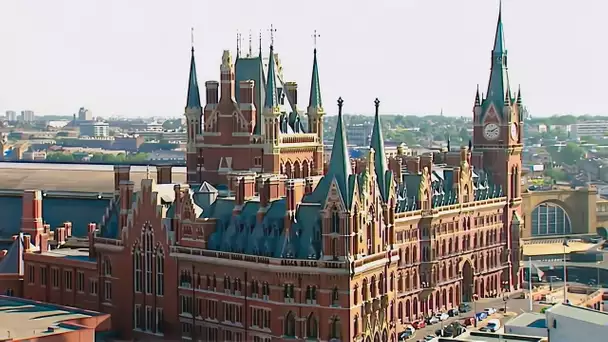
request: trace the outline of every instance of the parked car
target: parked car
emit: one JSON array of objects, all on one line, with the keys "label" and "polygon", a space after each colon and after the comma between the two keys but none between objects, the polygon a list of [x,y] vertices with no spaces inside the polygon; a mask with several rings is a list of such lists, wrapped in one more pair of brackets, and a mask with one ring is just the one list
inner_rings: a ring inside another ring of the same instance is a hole
[{"label": "parked car", "polygon": [[484,311],[485,312],[480,312],[475,314],[475,317],[477,321],[481,321],[487,318],[487,316],[488,316],[486,312]]},{"label": "parked car", "polygon": [[461,303],[458,308],[459,312],[465,313],[471,311],[471,305],[468,303]]},{"label": "parked car", "polygon": [[450,317],[458,316],[459,314],[459,309],[457,308],[453,308],[449,310],[447,311],[449,312],[447,312]]},{"label": "parked car", "polygon": [[426,323],[430,325],[431,325],[435,324],[439,322],[439,319],[435,316],[431,316],[426,319]]},{"label": "parked car", "polygon": [[426,322],[423,320],[413,321],[412,326],[416,329],[421,329],[425,327],[426,327]]},{"label": "parked car", "polygon": [[434,316],[440,321],[444,321],[448,319],[449,319],[450,316],[446,313],[438,313]]},{"label": "parked car", "polygon": [[480,330],[480,331],[484,331],[495,332],[499,329],[500,329],[501,325],[500,320],[496,319],[491,319],[493,320],[489,320],[485,327],[484,325]]},{"label": "parked car", "polygon": [[472,317],[468,317],[463,320],[463,325],[465,326],[469,326],[474,325],[474,323],[475,319]]},{"label": "parked car", "polygon": [[410,339],[413,338],[414,334],[406,330],[399,334],[399,342],[402,342]]},{"label": "parked car", "polygon": [[497,312],[495,308],[485,308],[484,310],[487,314],[489,316],[495,314]]},{"label": "parked car", "polygon": [[424,341],[426,342],[431,341],[435,339],[435,336],[433,335],[428,335],[424,337]]}]

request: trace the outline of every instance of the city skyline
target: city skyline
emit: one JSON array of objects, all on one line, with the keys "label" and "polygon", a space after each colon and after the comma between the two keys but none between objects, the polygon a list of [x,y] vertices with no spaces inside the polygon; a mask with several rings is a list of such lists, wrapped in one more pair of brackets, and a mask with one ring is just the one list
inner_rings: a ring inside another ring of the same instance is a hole
[{"label": "city skyline", "polygon": [[[286,80],[296,80],[300,88],[300,103],[306,104],[310,81],[314,29],[321,33],[318,41],[320,74],[328,115],[336,114],[335,99],[341,95],[345,100],[345,113],[372,114],[374,97],[381,97],[384,114],[440,114],[466,116],[471,114],[476,84],[485,92],[499,1],[476,1],[459,4],[443,1],[404,3],[388,1],[372,6],[359,2],[343,7],[340,1],[293,4],[288,8],[272,7],[270,0],[254,4],[234,1],[239,13],[231,13],[229,22],[222,22],[222,16],[211,14],[226,11],[219,5],[182,0],[169,7],[152,2],[143,11],[136,0],[127,4],[115,1],[53,2],[30,1],[0,4],[0,27],[13,35],[0,36],[0,45],[14,53],[4,53],[0,58],[0,111],[30,109],[41,114],[70,114],[83,105],[100,116],[181,116],[184,106],[190,48],[190,28],[194,27],[199,81],[218,80],[222,49],[231,49],[235,55],[237,30],[243,34],[243,50],[248,51],[248,29],[252,29],[254,54],[258,51],[258,33],[261,28],[263,55],[268,55],[270,24],[277,28],[275,48],[283,63]],[[599,17],[604,5],[583,0],[576,6],[562,1],[534,1],[511,0],[502,2],[512,88],[521,84],[524,101],[533,116],[560,114],[606,114],[599,100],[603,70],[592,67],[599,64],[603,47],[592,42],[600,40]],[[292,13],[311,20],[297,20]],[[410,52],[424,48],[424,53]],[[549,8],[552,17],[545,16]],[[357,25],[366,21],[371,25]]]}]

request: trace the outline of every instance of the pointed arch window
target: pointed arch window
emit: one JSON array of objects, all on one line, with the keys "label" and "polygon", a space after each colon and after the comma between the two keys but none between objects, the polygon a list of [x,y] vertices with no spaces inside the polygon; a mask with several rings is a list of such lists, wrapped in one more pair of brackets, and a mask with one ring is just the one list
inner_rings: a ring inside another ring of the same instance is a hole
[{"label": "pointed arch window", "polygon": [[306,295],[306,302],[309,304],[316,304],[317,294],[317,290],[316,286],[307,286]]},{"label": "pointed arch window", "polygon": [[306,323],[306,335],[308,339],[314,339],[318,338],[318,322],[315,316],[311,313],[307,318]]},{"label": "pointed arch window", "polygon": [[353,340],[357,335],[358,337],[359,331],[359,319],[356,315],[353,321]]},{"label": "pointed arch window", "polygon": [[144,271],[145,275],[144,282],[145,292],[148,294],[152,294],[152,286],[153,278],[152,276],[153,266],[155,258],[154,259],[153,245],[154,241],[152,227],[149,223],[145,223],[143,227],[142,232],[143,250],[144,256]]},{"label": "pointed arch window", "polygon": [[269,284],[266,282],[264,282],[262,288],[262,294],[264,299],[268,299],[268,298],[270,294]]},{"label": "pointed arch window", "polygon": [[332,299],[332,305],[335,306],[339,306],[339,291],[337,287],[334,287],[333,291],[332,289],[332,296],[331,301]]},{"label": "pointed arch window", "polygon": [[284,287],[284,298],[286,302],[292,302],[294,298],[294,285],[292,284],[285,284]]},{"label": "pointed arch window", "polygon": [[292,338],[296,336],[296,324],[295,315],[293,312],[289,312],[285,318],[284,327],[284,336],[288,337],[292,337]]},{"label": "pointed arch window", "polygon": [[[159,296],[163,296],[164,294],[164,253],[161,247],[157,252],[156,259],[156,295]],[[200,286],[200,273],[199,275],[199,288]]]},{"label": "pointed arch window", "polygon": [[134,288],[135,292],[139,293],[142,292],[142,255],[141,251],[137,245],[134,249],[133,253],[134,283]]},{"label": "pointed arch window", "polygon": [[338,234],[340,231],[340,219],[338,210],[337,206],[334,206],[332,210],[331,219],[331,232],[334,233]]},{"label": "pointed arch window", "polygon": [[340,339],[341,331],[341,323],[339,318],[337,317],[333,317],[330,324],[330,340],[333,339]]},{"label": "pointed arch window", "polygon": [[338,258],[338,253],[337,240],[336,238],[332,238],[330,244],[331,242],[330,249],[330,254],[333,258],[335,260],[339,259]]}]

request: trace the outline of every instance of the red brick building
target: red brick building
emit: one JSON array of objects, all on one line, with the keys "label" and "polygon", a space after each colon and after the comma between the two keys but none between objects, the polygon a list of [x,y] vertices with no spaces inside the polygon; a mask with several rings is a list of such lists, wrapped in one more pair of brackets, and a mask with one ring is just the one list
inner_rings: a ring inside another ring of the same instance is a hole
[{"label": "red brick building", "polygon": [[[45,224],[44,193],[28,190],[23,193],[20,228],[25,246],[23,269],[14,276],[23,278],[22,294],[25,298],[84,307],[112,314],[114,327],[128,338],[189,339],[207,341],[276,341],[293,338],[334,341],[395,341],[406,324],[438,310],[449,309],[463,302],[519,287],[521,281],[519,236],[524,223],[520,220],[521,124],[521,95],[512,96],[509,88],[501,20],[499,16],[487,98],[477,93],[474,106],[474,141],[459,150],[411,158],[400,152],[387,159],[379,116],[379,101],[374,102],[376,112],[369,155],[365,160],[350,160],[342,116],[343,100],[338,100],[338,121],[330,160],[325,164],[322,151],[322,107],[316,52],[314,57],[307,130],[301,122],[297,106],[297,86],[284,82],[272,47],[267,68],[260,57],[238,56],[233,66],[229,52],[223,53],[220,82],[206,82],[207,105],[201,107],[193,54],[186,111],[189,133],[187,164],[188,185],[173,182],[170,168],[158,169],[156,182],[149,175],[136,184],[128,167],[115,167],[114,190],[103,212],[84,228],[70,223],[55,227]],[[234,94],[235,81],[239,81],[240,96]],[[80,234],[69,234],[78,227]]]}]

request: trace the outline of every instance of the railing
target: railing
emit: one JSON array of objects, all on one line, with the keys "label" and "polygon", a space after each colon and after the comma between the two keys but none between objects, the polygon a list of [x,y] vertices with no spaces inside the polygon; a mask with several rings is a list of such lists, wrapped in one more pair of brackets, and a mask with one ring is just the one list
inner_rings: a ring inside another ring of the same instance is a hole
[{"label": "railing", "polygon": [[318,136],[315,134],[303,133],[299,133],[301,134],[291,134],[283,136],[280,137],[280,143],[285,144],[309,143],[314,143],[318,142]]},{"label": "railing", "polygon": [[105,245],[120,246],[120,247],[124,246],[123,242],[122,240],[106,238],[99,237],[95,237],[94,239],[94,243],[105,244]]}]

